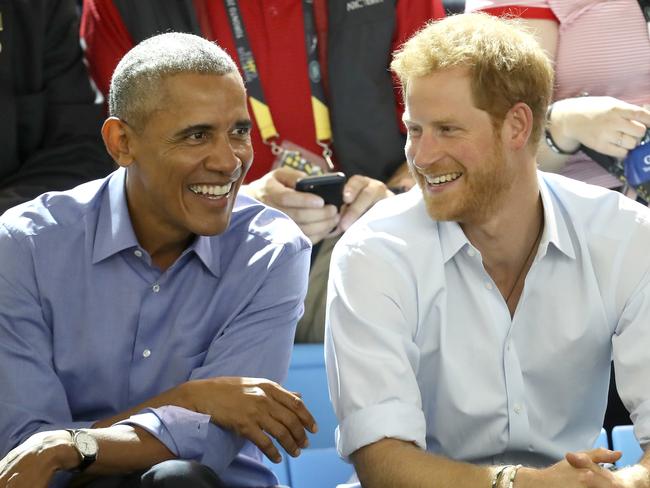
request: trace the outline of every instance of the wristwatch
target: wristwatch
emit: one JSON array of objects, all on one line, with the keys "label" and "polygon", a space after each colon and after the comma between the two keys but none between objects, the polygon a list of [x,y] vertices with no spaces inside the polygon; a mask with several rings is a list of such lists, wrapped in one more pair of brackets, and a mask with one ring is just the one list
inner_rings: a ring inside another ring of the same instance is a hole
[{"label": "wristwatch", "polygon": [[92,463],[96,461],[98,453],[98,444],[94,437],[84,430],[76,429],[65,429],[71,434],[73,443],[81,458],[81,462],[74,471],[81,472],[88,468]]}]

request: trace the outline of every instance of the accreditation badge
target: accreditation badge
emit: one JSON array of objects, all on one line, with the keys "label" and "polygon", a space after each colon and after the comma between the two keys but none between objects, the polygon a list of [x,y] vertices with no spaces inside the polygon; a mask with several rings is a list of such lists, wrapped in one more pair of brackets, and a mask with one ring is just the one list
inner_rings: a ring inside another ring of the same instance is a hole
[{"label": "accreditation badge", "polygon": [[328,164],[325,158],[299,145],[287,140],[283,140],[280,145],[281,150],[277,155],[273,164],[273,169],[280,167],[288,167],[296,169],[305,173],[310,176],[315,176],[324,174],[329,172]]}]

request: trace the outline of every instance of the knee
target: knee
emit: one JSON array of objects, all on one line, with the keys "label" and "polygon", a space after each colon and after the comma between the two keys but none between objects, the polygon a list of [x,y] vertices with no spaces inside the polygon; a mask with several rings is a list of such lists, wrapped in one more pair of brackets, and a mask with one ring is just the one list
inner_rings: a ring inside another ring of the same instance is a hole
[{"label": "knee", "polygon": [[153,467],[142,475],[141,482],[141,488],[223,488],[224,486],[212,469],[199,463],[193,461],[179,460],[170,460],[158,464]]}]

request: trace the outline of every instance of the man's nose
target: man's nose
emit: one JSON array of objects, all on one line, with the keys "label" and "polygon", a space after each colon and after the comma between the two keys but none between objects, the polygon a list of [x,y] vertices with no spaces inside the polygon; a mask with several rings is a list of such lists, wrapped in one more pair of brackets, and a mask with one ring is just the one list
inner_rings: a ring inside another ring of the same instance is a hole
[{"label": "man's nose", "polygon": [[208,170],[222,173],[229,176],[234,174],[241,170],[243,163],[241,157],[237,154],[232,145],[228,137],[223,137],[216,141],[213,149],[205,161],[205,166]]},{"label": "man's nose", "polygon": [[413,144],[412,153],[412,161],[416,168],[424,170],[439,161],[443,156],[443,147],[439,137],[433,134],[425,132],[420,137],[417,143]]}]

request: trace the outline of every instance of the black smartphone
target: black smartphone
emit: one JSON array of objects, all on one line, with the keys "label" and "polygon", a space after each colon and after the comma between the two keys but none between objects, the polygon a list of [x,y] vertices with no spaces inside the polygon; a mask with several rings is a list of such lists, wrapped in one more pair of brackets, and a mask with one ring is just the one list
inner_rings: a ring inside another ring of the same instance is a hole
[{"label": "black smartphone", "polygon": [[313,193],[322,197],[326,204],[330,204],[334,205],[339,209],[343,203],[343,190],[346,180],[346,176],[340,172],[315,176],[307,177],[297,180],[295,190],[300,191]]}]

